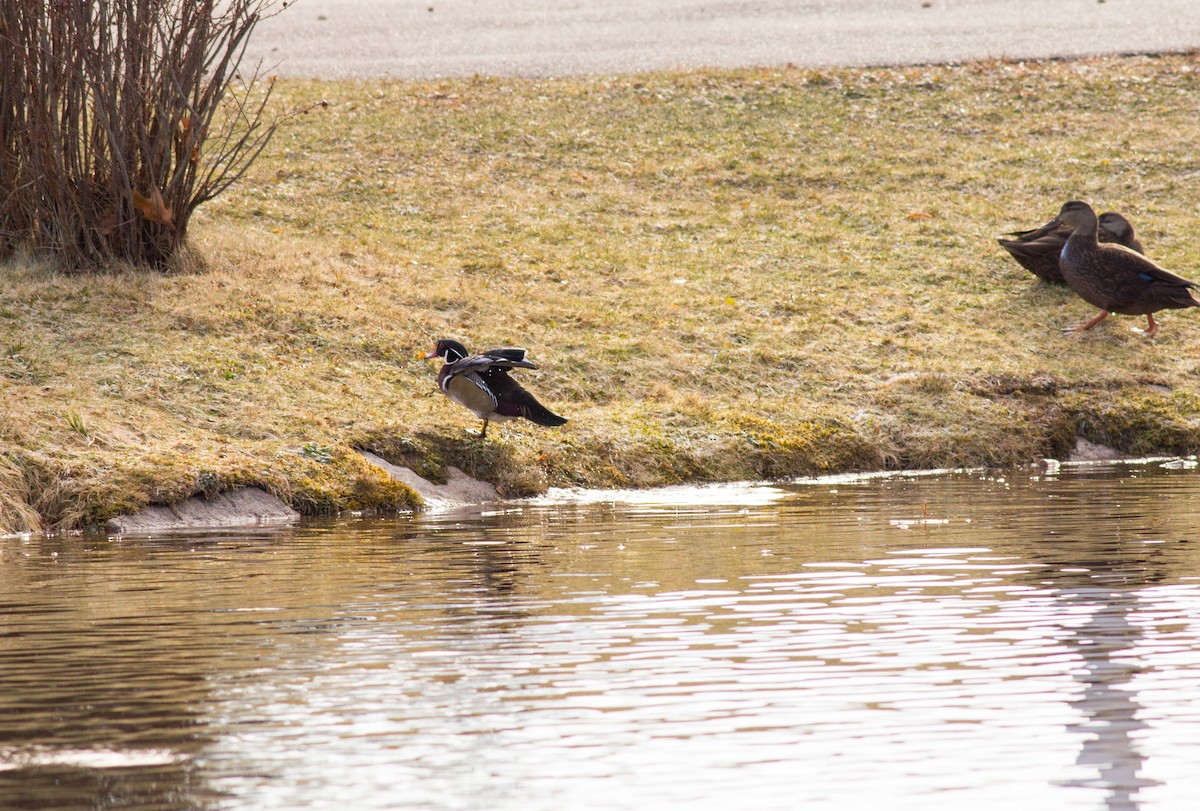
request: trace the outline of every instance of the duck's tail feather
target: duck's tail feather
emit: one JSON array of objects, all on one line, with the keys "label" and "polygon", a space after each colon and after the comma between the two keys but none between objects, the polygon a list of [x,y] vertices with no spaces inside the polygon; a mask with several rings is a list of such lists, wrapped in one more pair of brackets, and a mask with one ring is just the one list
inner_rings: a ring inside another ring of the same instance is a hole
[{"label": "duck's tail feather", "polygon": [[497,409],[500,413],[515,417],[522,417],[542,426],[553,427],[566,423],[567,419],[555,414],[544,406],[530,393],[522,387],[512,382],[499,398]]},{"label": "duck's tail feather", "polygon": [[554,427],[563,425],[569,420],[554,413],[535,401],[533,403],[525,408],[524,413],[525,418],[541,426]]}]

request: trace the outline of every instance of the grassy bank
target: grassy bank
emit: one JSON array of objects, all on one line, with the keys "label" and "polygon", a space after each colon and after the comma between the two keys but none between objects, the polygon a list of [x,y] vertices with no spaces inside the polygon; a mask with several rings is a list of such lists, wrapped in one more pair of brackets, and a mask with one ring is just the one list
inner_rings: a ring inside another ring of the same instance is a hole
[{"label": "grassy bank", "polygon": [[[1200,446],[1200,311],[1168,313],[1154,341],[1130,330],[1145,320],[1116,317],[1089,334],[1061,335],[1094,311],[1067,291],[1042,288],[995,245],[997,233],[1043,222],[1069,197],[1129,215],[1153,259],[1185,275],[1199,278],[1200,57],[1188,56],[861,70],[713,71],[596,79],[333,83],[278,82],[284,104],[330,103],[286,127],[242,184],[197,215],[189,251],[172,274],[63,275],[28,257],[7,266],[0,296],[0,529],[81,526],[143,505],[243,483],[262,484],[305,512],[404,506],[412,495],[358,460],[354,447],[368,448],[433,475],[450,462],[521,495],[551,485],[651,485],[690,480],[772,477],[851,469],[1022,463],[1067,451],[1079,435],[1132,453],[1183,452]],[[435,392],[435,365],[418,357],[443,335],[472,346],[525,345],[543,368],[522,377],[569,425],[556,431],[511,423],[474,439],[476,419]]]}]

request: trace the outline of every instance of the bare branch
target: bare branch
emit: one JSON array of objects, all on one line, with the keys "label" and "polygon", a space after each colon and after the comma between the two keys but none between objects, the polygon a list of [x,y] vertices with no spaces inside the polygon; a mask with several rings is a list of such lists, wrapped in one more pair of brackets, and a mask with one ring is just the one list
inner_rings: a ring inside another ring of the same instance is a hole
[{"label": "bare branch", "polygon": [[266,114],[272,88],[257,94],[258,74],[236,91],[229,80],[238,68],[256,23],[283,10],[274,0],[53,0],[53,2],[0,2],[0,251],[10,251],[22,243],[60,255],[64,267],[87,269],[115,260],[162,267],[183,243],[191,213],[242,177],[270,140],[281,120]]}]

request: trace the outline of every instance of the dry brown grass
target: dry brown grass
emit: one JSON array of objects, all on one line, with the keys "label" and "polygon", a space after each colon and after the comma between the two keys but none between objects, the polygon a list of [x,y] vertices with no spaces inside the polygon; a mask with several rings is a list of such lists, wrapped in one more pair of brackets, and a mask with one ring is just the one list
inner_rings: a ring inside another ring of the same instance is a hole
[{"label": "dry brown grass", "polygon": [[[49,500],[0,479],[0,503],[32,505],[43,525],[82,525],[134,506],[243,482],[262,483],[307,511],[403,505],[404,493],[385,487],[347,453],[354,446],[373,448],[433,474],[453,462],[520,494],[552,484],[640,485],[877,467],[1015,464],[1066,451],[1078,433],[1131,452],[1188,452],[1200,445],[1200,312],[1169,312],[1155,341],[1130,331],[1135,319],[1114,318],[1090,334],[1063,336],[1059,329],[1089,317],[1092,309],[1067,291],[1041,288],[993,242],[997,233],[1041,222],[1075,196],[1128,214],[1155,259],[1185,275],[1200,276],[1194,216],[1198,208],[1200,58],[1180,55],[1040,63],[827,71],[732,71],[560,80],[482,79],[440,82],[278,82],[282,105],[331,104],[284,129],[241,187],[197,212],[190,252],[167,277],[135,271],[82,279],[24,261],[9,268],[0,302],[1,437],[22,480],[54,482]],[[522,375],[533,391],[572,421],[560,431],[510,423],[479,444],[473,416],[436,394],[433,365],[417,357],[443,335],[474,347],[523,344],[543,369]]]}]

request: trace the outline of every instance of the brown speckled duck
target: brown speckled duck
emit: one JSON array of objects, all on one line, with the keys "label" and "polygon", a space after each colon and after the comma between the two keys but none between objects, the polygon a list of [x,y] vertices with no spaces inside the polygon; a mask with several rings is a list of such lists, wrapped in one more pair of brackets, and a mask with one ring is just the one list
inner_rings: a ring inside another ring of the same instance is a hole
[{"label": "brown speckled duck", "polygon": [[524,418],[543,426],[559,426],[567,423],[566,419],[553,413],[542,405],[510,376],[510,371],[515,368],[537,369],[536,365],[526,359],[526,350],[519,348],[496,349],[471,356],[463,344],[454,339],[441,339],[424,358],[442,357],[445,362],[437,376],[438,387],[452,400],[467,408],[483,420],[480,438],[485,438],[489,422]]},{"label": "brown speckled duck", "polygon": [[1153,314],[1162,309],[1180,309],[1200,306],[1190,291],[1200,285],[1170,272],[1143,256],[1122,246],[1100,243],[1097,238],[1098,218],[1090,205],[1080,201],[1069,201],[1063,205],[1057,217],[1047,227],[1058,222],[1072,230],[1062,249],[1059,264],[1064,280],[1081,298],[1102,309],[1100,314],[1090,320],[1066,331],[1073,332],[1088,330],[1113,313],[1128,315],[1146,315],[1148,320],[1147,335],[1152,337],[1161,329]]},{"label": "brown speckled duck", "polygon": [[[1039,228],[1008,233],[1013,239],[998,239],[999,244],[1006,249],[1019,264],[1047,283],[1066,284],[1060,271],[1059,258],[1063,247],[1071,234],[1071,229],[1055,219]],[[1122,245],[1143,255],[1144,250],[1128,220],[1117,212],[1105,212],[1099,215],[1097,237],[1100,242]]]}]

